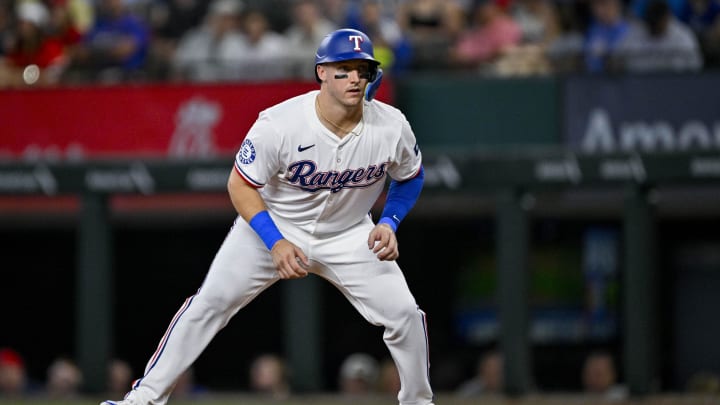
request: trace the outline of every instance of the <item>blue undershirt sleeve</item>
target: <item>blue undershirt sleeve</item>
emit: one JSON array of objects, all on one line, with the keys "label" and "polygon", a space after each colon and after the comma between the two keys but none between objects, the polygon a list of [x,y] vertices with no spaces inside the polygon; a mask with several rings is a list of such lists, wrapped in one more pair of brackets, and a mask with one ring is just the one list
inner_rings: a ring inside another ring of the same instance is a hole
[{"label": "blue undershirt sleeve", "polygon": [[424,180],[424,170],[422,165],[417,175],[412,179],[400,182],[395,180],[391,180],[384,208],[378,224],[385,223],[389,225],[395,232],[400,223],[405,217],[416,202],[421,192]]}]

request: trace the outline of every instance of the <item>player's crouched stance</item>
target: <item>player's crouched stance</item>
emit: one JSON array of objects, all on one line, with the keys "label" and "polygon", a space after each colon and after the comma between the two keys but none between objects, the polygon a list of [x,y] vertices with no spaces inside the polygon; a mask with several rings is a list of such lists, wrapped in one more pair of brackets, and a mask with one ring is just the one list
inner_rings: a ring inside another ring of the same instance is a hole
[{"label": "player's crouched stance", "polygon": [[[401,405],[428,405],[434,399],[428,377],[429,365],[425,315],[418,307],[395,260],[399,255],[395,230],[419,197],[423,182],[422,156],[409,123],[400,111],[373,98],[383,75],[374,56],[372,43],[363,32],[343,28],[326,36],[316,53],[316,77],[321,89],[289,99],[262,112],[242,143],[228,182],[229,195],[239,216],[219,250],[199,291],[187,300],[175,316],[141,377],[122,401],[102,403],[113,405],[165,404],[179,375],[193,363],[220,329],[224,327],[235,313],[278,280],[299,278],[313,273],[328,280],[342,292],[368,322],[385,327],[384,340],[398,368],[402,385],[398,397]],[[391,181],[384,209],[376,225],[367,214],[382,191],[388,175]]]}]

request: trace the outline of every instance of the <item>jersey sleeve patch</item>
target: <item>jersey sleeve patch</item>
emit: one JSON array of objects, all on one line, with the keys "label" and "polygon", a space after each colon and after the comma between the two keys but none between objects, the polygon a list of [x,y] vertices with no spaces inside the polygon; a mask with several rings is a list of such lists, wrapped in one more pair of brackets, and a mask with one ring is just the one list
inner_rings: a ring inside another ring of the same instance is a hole
[{"label": "jersey sleeve patch", "polygon": [[264,184],[254,179],[243,170],[242,166],[250,164],[256,159],[256,150],[251,140],[246,138],[242,143],[235,160],[235,168],[238,173],[248,184],[255,188],[259,188],[264,186]]},{"label": "jersey sleeve patch", "polygon": [[240,150],[237,156],[238,163],[244,164],[246,165],[251,163],[255,160],[256,154],[255,148],[251,140],[246,138],[243,142],[241,146]]}]

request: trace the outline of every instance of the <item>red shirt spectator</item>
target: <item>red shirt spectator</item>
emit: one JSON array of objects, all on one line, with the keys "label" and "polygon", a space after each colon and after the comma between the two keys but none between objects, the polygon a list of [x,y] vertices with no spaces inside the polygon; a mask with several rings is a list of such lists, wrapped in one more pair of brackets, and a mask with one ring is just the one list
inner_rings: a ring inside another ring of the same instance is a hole
[{"label": "red shirt spectator", "polygon": [[22,357],[16,352],[9,348],[0,348],[0,397],[6,396],[11,397],[18,396],[24,392],[26,385],[26,375],[25,366]]},{"label": "red shirt spectator", "polygon": [[40,68],[45,68],[63,62],[64,49],[63,44],[57,40],[48,38],[39,43],[37,46],[25,49],[16,49],[8,55],[8,58],[13,65],[20,68],[33,64],[37,65]]},{"label": "red shirt spectator", "polygon": [[82,33],[78,26],[74,23],[67,0],[53,0],[51,3],[51,7],[50,11],[51,17],[49,28],[50,37],[54,38],[60,42],[67,48],[79,43],[82,39]]},{"label": "red shirt spectator", "polygon": [[474,24],[470,29],[462,34],[451,53],[451,57],[458,66],[473,67],[479,66],[480,64],[493,61],[506,48],[519,44],[522,38],[520,26],[508,16],[493,0],[479,0],[474,10]]},{"label": "red shirt spectator", "polygon": [[43,33],[42,28],[49,21],[49,14],[44,5],[38,2],[26,1],[19,4],[17,9],[18,25],[18,39],[16,44],[8,53],[7,57],[11,64],[19,68],[23,68],[28,65],[34,64],[41,68],[46,68],[55,65],[63,64],[64,58],[64,51],[63,44],[56,39],[50,38]]}]

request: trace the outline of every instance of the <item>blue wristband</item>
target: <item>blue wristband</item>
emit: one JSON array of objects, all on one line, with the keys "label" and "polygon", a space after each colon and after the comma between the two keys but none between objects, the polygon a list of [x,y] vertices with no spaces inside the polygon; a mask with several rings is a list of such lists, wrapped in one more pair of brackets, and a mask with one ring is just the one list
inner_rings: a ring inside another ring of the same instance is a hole
[{"label": "blue wristband", "polygon": [[270,251],[277,241],[284,238],[266,209],[256,214],[249,222],[249,224],[252,228],[260,237],[268,249]]}]

